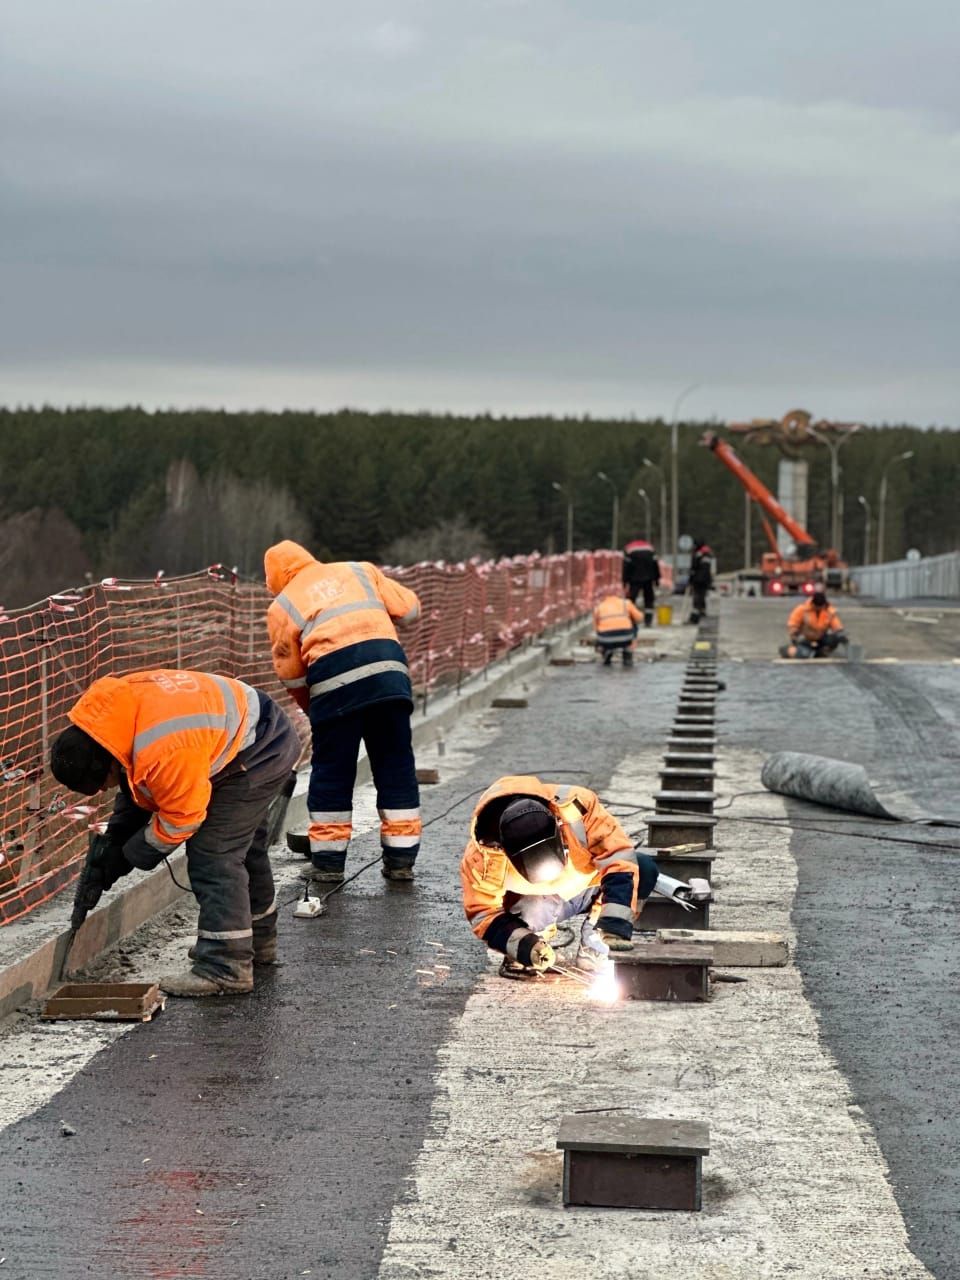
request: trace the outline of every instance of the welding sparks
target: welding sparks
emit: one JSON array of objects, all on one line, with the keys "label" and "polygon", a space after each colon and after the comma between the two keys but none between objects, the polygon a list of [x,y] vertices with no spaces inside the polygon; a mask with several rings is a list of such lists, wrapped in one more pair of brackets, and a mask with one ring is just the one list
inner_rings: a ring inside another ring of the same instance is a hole
[{"label": "welding sparks", "polygon": [[620,998],[621,992],[616,976],[613,961],[608,961],[604,968],[599,971],[588,993],[591,999],[601,1003],[614,1003]]}]

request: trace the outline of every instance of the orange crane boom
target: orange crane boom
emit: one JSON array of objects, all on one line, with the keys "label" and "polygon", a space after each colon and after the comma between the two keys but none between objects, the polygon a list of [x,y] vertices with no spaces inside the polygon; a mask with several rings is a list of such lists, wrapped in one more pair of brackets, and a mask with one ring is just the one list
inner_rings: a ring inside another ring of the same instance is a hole
[{"label": "orange crane boom", "polygon": [[[791,517],[763,483],[741,460],[731,446],[714,433],[707,432],[702,440],[738,479],[752,500],[785,529],[793,540],[799,554],[808,554],[816,550],[816,543],[807,530]],[[774,539],[774,551],[777,546]]]},{"label": "orange crane boom", "polygon": [[786,530],[796,545],[796,558],[786,558],[779,551],[775,534],[768,519],[761,517],[772,550],[762,556],[761,569],[767,580],[778,579],[780,584],[775,590],[782,590],[784,586],[795,588],[803,586],[810,591],[809,580],[822,578],[831,586],[842,584],[844,566],[834,550],[818,554],[816,542],[805,528],[788,513],[763,483],[741,460],[732,447],[713,432],[707,432],[701,440],[738,479],[752,501],[756,502],[764,513]]}]

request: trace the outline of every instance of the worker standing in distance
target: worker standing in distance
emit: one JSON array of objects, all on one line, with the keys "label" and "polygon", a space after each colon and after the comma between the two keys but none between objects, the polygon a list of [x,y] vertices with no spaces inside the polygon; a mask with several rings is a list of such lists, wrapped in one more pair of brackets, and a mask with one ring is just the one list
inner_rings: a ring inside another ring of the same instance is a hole
[{"label": "worker standing in distance", "polygon": [[800,603],[790,613],[787,626],[790,642],[779,650],[782,657],[806,659],[828,656],[840,645],[848,642],[843,626],[836,609],[829,602],[823,590],[817,590],[809,599]]},{"label": "worker standing in distance", "polygon": [[702,538],[695,538],[691,559],[689,575],[689,582],[692,598],[692,610],[689,622],[695,625],[707,612],[707,595],[713,584],[712,566],[713,558],[713,551]]},{"label": "worker standing in distance", "polygon": [[655,588],[660,583],[660,569],[653,545],[647,539],[635,538],[625,545],[622,569],[622,581],[630,602],[636,604],[638,594],[643,593],[643,620],[645,628],[652,626]]},{"label": "worker standing in distance", "polygon": [[302,749],[291,720],[268,695],[236,679],[193,671],[159,669],[96,680],[67,713],[72,724],[55,739],[51,749],[50,770],[61,785],[88,796],[120,786],[98,855],[99,886],[105,890],[134,868],[150,870],[185,844],[190,885],[199,903],[198,939],[189,953],[193,966],[186,972],[159,978],[161,988],[172,996],[199,997],[252,990],[255,965],[276,964],[277,908],[267,846],[267,810],[288,780]]},{"label": "worker standing in distance", "polygon": [[391,881],[412,881],[421,835],[419,796],[410,724],[413,701],[408,665],[393,623],[411,623],[419,617],[420,605],[416,594],[366,562],[320,562],[296,542],[283,541],[267,549],[265,561],[266,582],[274,599],[266,615],[276,674],[309,717],[312,735],[312,757],[308,799],[311,866],[304,878],[322,883],[343,881],[347,850],[352,834],[353,793],[360,744],[365,744],[376,789],[381,824],[382,874]]},{"label": "worker standing in distance", "polygon": [[597,970],[605,964],[610,950],[631,951],[633,926],[644,900],[654,891],[682,901],[701,901],[710,891],[706,881],[686,883],[659,874],[655,858],[636,849],[618,822],[589,788],[544,782],[533,776],[506,776],[495,781],[480,798],[472,817],[469,840],[460,865],[464,911],[474,933],[488,948],[505,956],[499,973],[506,977],[534,977],[550,968],[557,957],[548,940],[558,923],[585,912],[575,964],[584,970]]},{"label": "worker standing in distance", "polygon": [[630,666],[633,662],[633,644],[642,615],[628,597],[610,594],[602,598],[594,607],[593,614],[595,644],[602,657],[602,665],[607,666],[611,665],[613,655],[618,649],[621,653],[623,665]]}]

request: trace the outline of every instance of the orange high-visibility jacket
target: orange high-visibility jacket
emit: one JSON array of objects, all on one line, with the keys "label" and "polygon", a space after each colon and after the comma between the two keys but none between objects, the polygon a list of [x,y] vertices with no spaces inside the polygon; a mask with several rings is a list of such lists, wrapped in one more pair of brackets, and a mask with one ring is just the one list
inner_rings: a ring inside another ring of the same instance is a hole
[{"label": "orange high-visibility jacket", "polygon": [[124,768],[135,804],[154,814],[143,836],[156,851],[167,855],[197,832],[205,819],[211,795],[211,779],[253,741],[261,710],[257,691],[238,680],[194,671],[160,669],[137,672],[120,677],[106,676],[94,682],[68,713],[69,719],[103,746]]},{"label": "orange high-visibility jacket", "polygon": [[829,604],[824,608],[817,610],[811,600],[806,600],[792,609],[788,621],[788,632],[791,638],[800,636],[809,641],[818,641],[827,631],[842,631],[843,627],[835,608]]},{"label": "orange high-visibility jacket", "polygon": [[612,594],[599,601],[593,611],[594,628],[597,635],[609,639],[628,638],[633,635],[636,627],[642,620],[642,614],[628,598]]},{"label": "orange high-visibility jacket", "polygon": [[[631,920],[636,915],[639,875],[633,844],[615,818],[604,808],[595,793],[584,787],[544,782],[534,776],[504,776],[492,784],[479,800],[472,819],[470,839],[460,865],[464,912],[475,935],[494,949],[515,956],[518,940],[531,930],[509,911],[519,898],[531,895],[557,895],[569,902],[591,886],[600,885],[601,919],[605,914]],[[556,817],[569,856],[564,870],[556,880],[533,885],[515,870],[499,843],[499,819],[505,807],[519,796],[531,796],[546,801]]]},{"label": "orange high-visibility jacket", "polygon": [[276,674],[304,710],[310,700],[323,699],[323,715],[337,715],[381,700],[399,698],[412,701],[407,663],[393,621],[411,622],[419,618],[420,604],[415,593],[382,573],[370,562],[319,562],[299,544],[286,540],[268,549],[264,557],[268,590],[276,597],[268,609],[267,622]]}]

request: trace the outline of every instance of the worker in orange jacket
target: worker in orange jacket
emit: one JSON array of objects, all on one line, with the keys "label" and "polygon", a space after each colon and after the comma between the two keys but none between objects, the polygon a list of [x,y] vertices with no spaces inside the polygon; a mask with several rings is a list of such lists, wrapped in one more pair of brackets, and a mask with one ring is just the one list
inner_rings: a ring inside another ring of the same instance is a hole
[{"label": "worker in orange jacket", "polygon": [[267,846],[267,809],[285,787],[302,749],[292,722],[268,695],[236,679],[193,671],[159,669],[97,679],[68,712],[71,725],[58,735],[51,748],[51,772],[64,787],[88,796],[119,785],[97,864],[104,890],[134,868],[149,870],[185,844],[190,884],[199,904],[198,940],[190,952],[191,970],[159,979],[163,989],[173,996],[203,996],[252,990],[254,965],[276,963],[276,902]]},{"label": "worker in orange jacket", "polygon": [[634,922],[646,898],[654,891],[678,899],[702,899],[709,889],[704,880],[688,884],[659,874],[655,858],[634,848],[632,840],[589,788],[544,782],[535,776],[509,776],[498,779],[484,793],[474,810],[469,840],[460,865],[464,910],[474,934],[492,950],[505,956],[500,972],[506,977],[533,977],[554,965],[555,954],[547,939],[556,924],[584,912],[576,961],[579,968],[595,970],[605,964],[609,950],[631,951]]},{"label": "worker in orange jacket", "polygon": [[615,651],[620,650],[624,667],[633,664],[633,642],[643,615],[628,597],[611,594],[602,598],[593,609],[594,639],[597,649],[602,655],[602,665],[610,665]]},{"label": "worker in orange jacket", "polygon": [[847,644],[847,638],[841,621],[835,607],[830,604],[824,592],[818,589],[809,599],[797,605],[790,613],[787,626],[789,637],[789,644],[781,648],[781,656],[793,658],[814,658],[828,656],[841,644]]},{"label": "worker in orange jacket", "polygon": [[268,611],[267,620],[275,671],[301,708],[309,714],[313,745],[308,800],[311,867],[305,874],[308,881],[343,881],[347,850],[352,834],[353,793],[360,742],[365,744],[376,789],[381,824],[382,872],[388,880],[412,880],[421,837],[419,794],[411,736],[412,688],[406,659],[394,624],[415,622],[421,609],[416,594],[366,562],[320,562],[296,542],[282,541],[265,553],[266,585],[275,598]]}]

